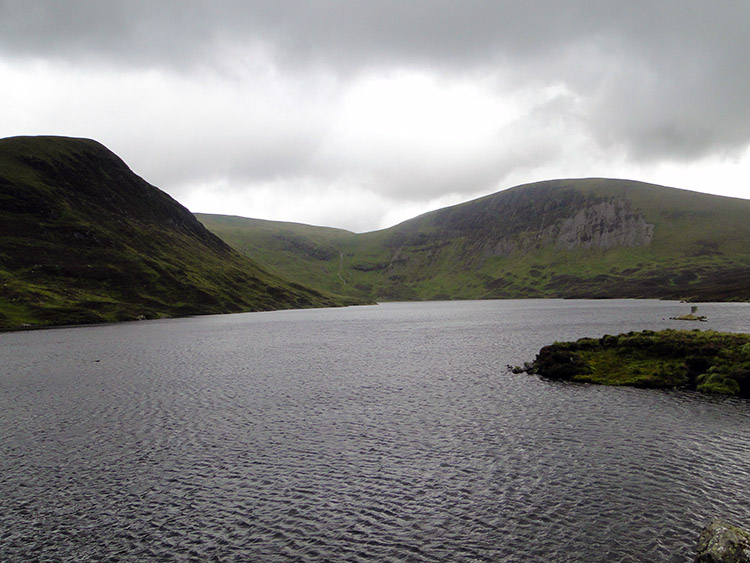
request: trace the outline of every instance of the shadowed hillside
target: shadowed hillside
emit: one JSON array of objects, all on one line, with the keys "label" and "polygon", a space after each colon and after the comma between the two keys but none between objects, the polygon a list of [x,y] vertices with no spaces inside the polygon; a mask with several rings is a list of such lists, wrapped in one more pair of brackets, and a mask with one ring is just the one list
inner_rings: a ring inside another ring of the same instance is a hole
[{"label": "shadowed hillside", "polygon": [[750,201],[710,195],[631,181],[603,179],[579,179],[542,182],[508,189],[480,199],[428,213],[385,230],[361,234],[310,226],[213,215],[197,215],[200,220],[232,246],[283,274],[322,289],[381,300],[559,297],[570,298],[660,298],[698,300],[750,300]]},{"label": "shadowed hillside", "polygon": [[286,281],[242,256],[204,228],[187,209],[133,173],[120,158],[95,141],[57,137],[17,137],[0,140],[0,328],[101,322],[143,318],[343,304],[343,300]]}]

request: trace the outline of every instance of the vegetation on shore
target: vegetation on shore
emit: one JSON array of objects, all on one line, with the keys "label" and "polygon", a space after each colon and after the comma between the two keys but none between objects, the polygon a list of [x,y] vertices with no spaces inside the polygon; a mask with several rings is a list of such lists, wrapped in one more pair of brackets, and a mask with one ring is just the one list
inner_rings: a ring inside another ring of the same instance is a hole
[{"label": "vegetation on shore", "polygon": [[606,335],[600,338],[583,338],[573,342],[558,342],[542,347],[534,361],[513,369],[515,373],[526,372],[550,379],[612,385],[621,385],[651,388],[684,388],[709,393],[750,397],[750,334],[742,334],[695,330],[689,331],[667,329],[662,331],[646,331],[615,335]]}]

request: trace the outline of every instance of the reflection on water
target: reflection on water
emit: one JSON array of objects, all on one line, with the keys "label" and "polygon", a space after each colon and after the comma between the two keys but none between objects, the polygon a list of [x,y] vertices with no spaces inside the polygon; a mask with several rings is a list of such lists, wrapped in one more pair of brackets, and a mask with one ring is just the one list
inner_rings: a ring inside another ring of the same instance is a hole
[{"label": "reflection on water", "polygon": [[[649,328],[692,328],[668,318],[685,312],[685,304],[648,301],[493,301],[479,302],[387,304],[374,307],[231,315],[0,335],[0,560],[79,560],[446,561],[690,561],[702,524],[715,515],[750,524],[746,500],[750,495],[750,403],[682,392],[664,392],[552,383],[508,372],[505,365],[531,360],[540,346],[553,341]],[[696,327],[750,332],[748,304],[706,305],[699,310],[711,320]]]}]

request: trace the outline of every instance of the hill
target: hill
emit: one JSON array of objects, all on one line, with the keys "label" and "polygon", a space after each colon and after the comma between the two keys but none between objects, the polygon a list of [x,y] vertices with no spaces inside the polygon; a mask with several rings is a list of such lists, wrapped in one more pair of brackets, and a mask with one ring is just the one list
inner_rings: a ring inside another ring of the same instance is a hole
[{"label": "hill", "polygon": [[241,255],[203,227],[188,210],[132,172],[122,160],[96,141],[58,137],[14,137],[0,140],[0,328],[104,322],[143,318],[286,308],[339,305],[353,302],[288,282]]},{"label": "hill", "polygon": [[632,181],[594,178],[549,181],[515,187],[466,203],[428,213],[388,229],[361,234],[332,229],[223,216],[197,214],[198,218],[210,229],[240,251],[283,274],[320,289],[378,300],[464,299],[557,297],[568,298],[662,298],[701,301],[750,300],[750,201],[704,194]]}]

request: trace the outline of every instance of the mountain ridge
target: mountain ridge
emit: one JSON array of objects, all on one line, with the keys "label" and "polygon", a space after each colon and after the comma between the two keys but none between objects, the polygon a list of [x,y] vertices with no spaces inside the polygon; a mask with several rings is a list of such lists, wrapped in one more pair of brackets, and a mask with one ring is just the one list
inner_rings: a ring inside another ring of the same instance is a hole
[{"label": "mountain ridge", "polygon": [[386,229],[359,234],[346,231],[315,231],[316,227],[265,222],[261,230],[256,220],[195,214],[202,222],[232,245],[269,266],[319,288],[382,300],[559,297],[573,298],[640,297],[697,300],[750,300],[750,200],[705,194],[634,181],[603,178],[584,178],[545,181],[513,187],[464,203],[426,213]]},{"label": "mountain ridge", "polygon": [[191,213],[176,201],[135,174],[122,159],[94,140],[43,136],[0,139],[0,329],[50,326],[212,313],[355,304],[389,300],[520,298],[599,298],[622,297],[717,301],[750,299],[750,201],[625,180],[598,178],[552,180],[513,187],[472,201],[432,211],[386,229],[364,233],[294,223]]}]

